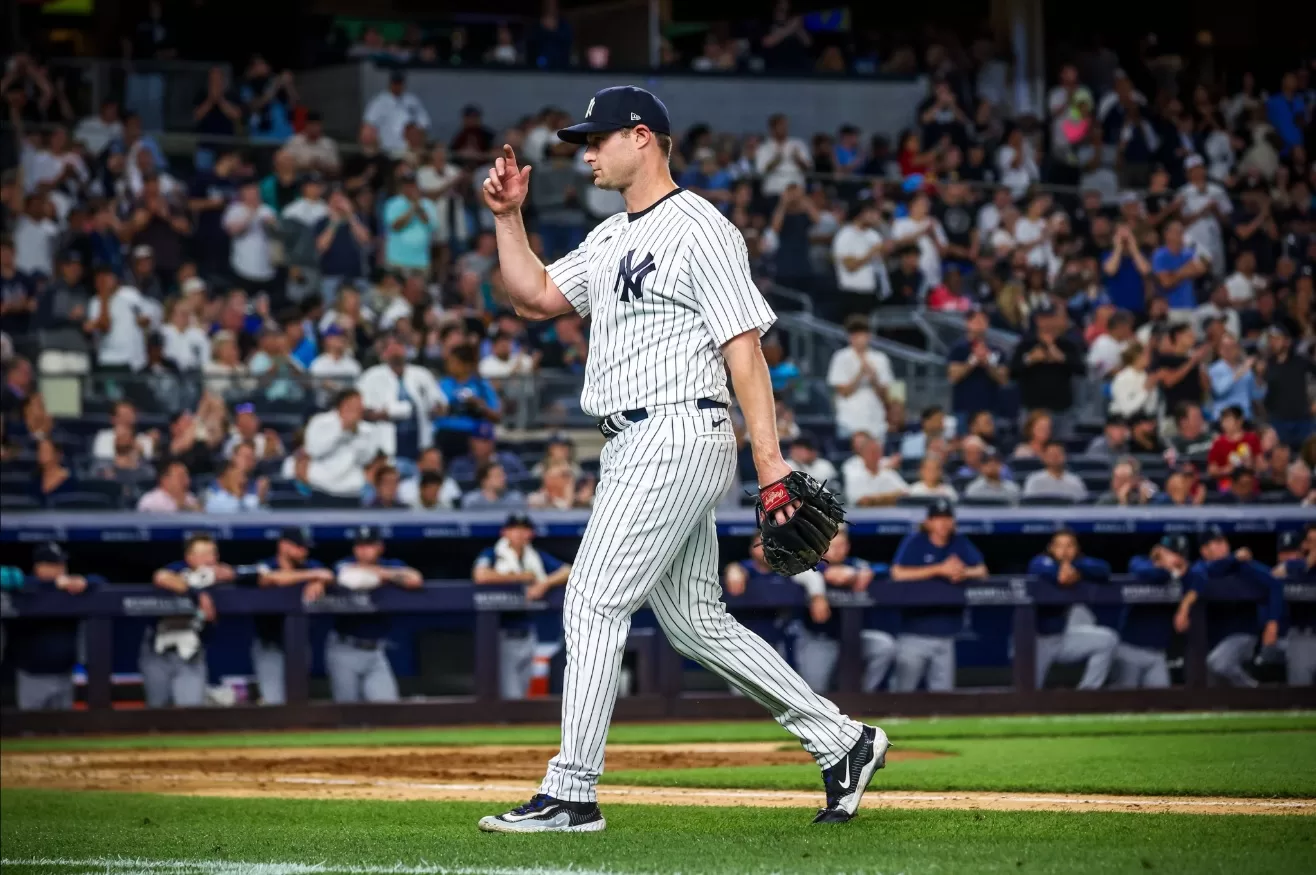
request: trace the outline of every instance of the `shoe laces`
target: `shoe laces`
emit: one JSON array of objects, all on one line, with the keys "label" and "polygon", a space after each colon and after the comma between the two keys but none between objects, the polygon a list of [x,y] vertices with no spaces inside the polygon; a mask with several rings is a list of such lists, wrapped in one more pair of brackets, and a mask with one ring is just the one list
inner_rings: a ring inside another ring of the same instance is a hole
[{"label": "shoe laces", "polygon": [[545,794],[536,794],[525,804],[513,809],[513,813],[519,815],[523,815],[542,810],[548,803],[552,801],[552,797]]}]

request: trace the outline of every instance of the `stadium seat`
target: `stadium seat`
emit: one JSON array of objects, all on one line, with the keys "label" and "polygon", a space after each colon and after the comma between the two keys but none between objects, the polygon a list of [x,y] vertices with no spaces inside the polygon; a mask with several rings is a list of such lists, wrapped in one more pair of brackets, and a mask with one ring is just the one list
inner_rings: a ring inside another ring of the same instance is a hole
[{"label": "stadium seat", "polygon": [[1024,496],[1020,502],[1022,506],[1047,507],[1066,507],[1073,506],[1080,503],[1072,499],[1058,496]]},{"label": "stadium seat", "polygon": [[982,497],[965,497],[960,500],[959,504],[964,507],[1007,507],[1013,505],[1009,499],[1002,497],[980,496]]},{"label": "stadium seat", "polygon": [[322,509],[361,509],[361,498],[354,496],[336,496],[325,493],[316,493],[309,497],[306,506]]},{"label": "stadium seat", "polygon": [[297,491],[289,490],[282,490],[276,491],[272,489],[267,499],[267,504],[270,509],[303,509],[310,506],[310,498]]},{"label": "stadium seat", "polygon": [[80,491],[54,494],[46,499],[46,505],[51,509],[78,510],[108,510],[118,508],[121,502],[112,500],[104,493]]},{"label": "stadium seat", "polygon": [[896,507],[904,507],[925,508],[930,506],[941,498],[937,496],[910,496],[906,495],[899,498],[896,503]]},{"label": "stadium seat", "polygon": [[1018,480],[1022,480],[1024,475],[1040,470],[1043,466],[1039,458],[1028,458],[1008,459],[1008,465]]},{"label": "stadium seat", "polygon": [[27,511],[40,510],[43,506],[40,501],[28,494],[0,492],[0,509],[11,511]]}]

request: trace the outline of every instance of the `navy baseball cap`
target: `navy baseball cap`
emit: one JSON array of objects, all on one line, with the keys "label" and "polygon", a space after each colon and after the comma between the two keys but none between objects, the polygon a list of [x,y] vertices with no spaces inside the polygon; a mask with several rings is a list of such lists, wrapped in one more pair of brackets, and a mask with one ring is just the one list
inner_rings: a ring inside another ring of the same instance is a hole
[{"label": "navy baseball cap", "polygon": [[1297,530],[1287,530],[1279,533],[1277,544],[1277,551],[1282,552],[1301,550],[1304,539],[1304,532]]},{"label": "navy baseball cap", "polygon": [[954,507],[951,501],[945,498],[936,498],[928,507],[926,517],[930,519],[936,517],[954,517]]},{"label": "navy baseball cap", "polygon": [[66,555],[58,543],[48,542],[37,547],[34,552],[33,557],[34,563],[64,563],[67,559]]},{"label": "navy baseball cap", "polygon": [[590,134],[605,133],[642,124],[654,132],[671,135],[669,114],[663,102],[650,92],[634,86],[617,86],[598,91],[588,104],[583,122],[558,130],[558,137],[568,143],[583,145]]},{"label": "navy baseball cap", "polygon": [[372,544],[381,542],[383,540],[380,531],[377,527],[369,525],[363,525],[356,528],[354,532],[353,539],[353,544]]},{"label": "navy baseball cap", "polygon": [[520,527],[534,529],[534,523],[527,514],[523,514],[513,513],[506,518],[503,528],[513,528]]},{"label": "navy baseball cap", "polygon": [[1203,546],[1218,540],[1227,540],[1227,536],[1221,526],[1214,524],[1210,524],[1204,529],[1199,539],[1199,546]]},{"label": "navy baseball cap", "polygon": [[299,547],[308,548],[312,546],[309,538],[302,528],[295,527],[287,527],[280,532],[279,541],[285,541]]},{"label": "navy baseball cap", "polygon": [[1188,539],[1185,535],[1179,534],[1167,534],[1162,537],[1159,543],[1160,546],[1182,557],[1187,557],[1190,553],[1190,548]]}]

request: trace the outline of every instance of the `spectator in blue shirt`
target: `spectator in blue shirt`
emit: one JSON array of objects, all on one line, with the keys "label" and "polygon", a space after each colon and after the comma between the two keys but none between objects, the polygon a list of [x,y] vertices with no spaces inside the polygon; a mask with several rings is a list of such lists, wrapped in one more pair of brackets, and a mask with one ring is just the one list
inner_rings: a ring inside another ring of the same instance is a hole
[{"label": "spectator in blue shirt", "polygon": [[1284,143],[1282,153],[1287,155],[1292,148],[1304,144],[1303,128],[1306,122],[1307,105],[1303,94],[1297,92],[1297,76],[1292,72],[1288,72],[1283,75],[1279,92],[1270,96],[1266,103],[1267,117]]},{"label": "spectator in blue shirt", "polygon": [[1254,403],[1264,399],[1267,391],[1264,375],[1265,364],[1254,357],[1245,357],[1241,345],[1233,335],[1227,333],[1222,336],[1218,348],[1218,358],[1208,369],[1213,401],[1212,418],[1217,420],[1225,410],[1235,406],[1241,411],[1243,420],[1252,420]]},{"label": "spectator in blue shirt", "polygon": [[321,273],[321,295],[326,305],[333,305],[340,287],[345,283],[356,285],[365,279],[368,255],[372,240],[372,231],[351,200],[343,192],[334,192],[329,199],[329,215],[316,224],[316,247],[319,254]]},{"label": "spectator in blue shirt", "polygon": [[[1083,690],[1100,689],[1108,677],[1119,638],[1113,629],[1098,625],[1087,606],[1077,602],[1060,605],[1039,605],[1037,609],[1036,686],[1041,689],[1052,662],[1068,663],[1083,662],[1085,667],[1077,688]],[[1064,590],[1085,582],[1104,582],[1110,578],[1111,568],[1105,561],[1082,555],[1076,535],[1066,528],[1052,537],[1046,552],[1034,558],[1029,565],[1029,573],[1042,582]]]},{"label": "spectator in blue shirt", "polygon": [[[901,542],[892,561],[891,579],[894,584],[912,583],[961,584],[968,580],[986,578],[987,570],[982,554],[966,537],[956,533],[953,504],[945,499],[938,499],[928,508],[926,520],[919,530],[908,535]],[[894,675],[891,682],[892,692],[913,692],[925,678],[928,691],[950,691],[955,687],[955,639],[963,625],[963,608],[956,606],[905,609],[902,613],[901,633],[897,639]]]},{"label": "spectator in blue shirt", "polygon": [[438,224],[438,214],[433,202],[422,198],[415,172],[408,170],[399,175],[400,193],[388,199],[384,204],[383,215],[385,227],[385,264],[393,268],[429,272],[432,236]]},{"label": "spectator in blue shirt", "polygon": [[795,388],[801,377],[801,373],[797,365],[786,356],[779,336],[775,333],[769,333],[763,337],[761,346],[768,368],[774,394],[786,393]]},{"label": "spectator in blue shirt", "polygon": [[[275,555],[257,563],[255,583],[260,587],[302,586],[302,600],[309,604],[323,595],[325,587],[334,582],[334,573],[317,560],[309,557],[310,540],[300,528],[290,527],[280,532]],[[283,641],[283,615],[270,614],[254,616],[254,637],[251,649],[251,657],[262,703],[266,705],[282,705],[286,701]]]},{"label": "spectator in blue shirt", "polygon": [[[541,602],[552,588],[566,584],[571,567],[532,545],[535,532],[534,523],[525,514],[513,513],[507,518],[496,544],[478,553],[472,573],[472,580],[478,585],[510,585],[524,587],[523,594],[528,602]],[[539,643],[535,625],[530,614],[517,612],[500,614],[499,649],[499,684],[501,697],[506,700],[526,699],[532,677],[535,651]]]},{"label": "spectator in blue shirt", "polygon": [[441,449],[449,456],[461,451],[465,436],[472,434],[483,424],[491,425],[501,420],[501,401],[492,384],[480,377],[476,370],[478,360],[476,346],[463,345],[451,349],[444,362],[446,375],[439,380],[439,387],[449,403],[447,415],[435,418],[434,423]]},{"label": "spectator in blue shirt", "polygon": [[1200,259],[1194,246],[1185,244],[1183,223],[1173,219],[1165,228],[1165,245],[1157,249],[1153,256],[1151,265],[1156,287],[1156,293],[1166,298],[1171,311],[1182,311],[1181,315],[1186,316],[1197,307],[1195,280],[1208,272],[1205,263]]},{"label": "spectator in blue shirt", "polygon": [[[15,669],[17,707],[21,710],[72,710],[74,701],[74,685],[72,673],[78,662],[79,619],[25,618],[22,622],[9,624],[6,659]],[[104,584],[103,578],[68,574],[67,554],[54,542],[39,546],[35,549],[31,575],[23,575],[16,583],[19,592],[63,592],[75,596]]]},{"label": "spectator in blue shirt", "polygon": [[518,455],[507,451],[496,450],[494,427],[489,423],[480,423],[469,435],[467,453],[452,460],[448,473],[456,481],[465,488],[475,484],[480,469],[491,463],[501,465],[510,481],[518,483],[530,475]]},{"label": "spectator in blue shirt", "polygon": [[[399,698],[397,682],[386,654],[387,637],[391,623],[389,615],[381,613],[337,615],[325,646],[325,664],[335,702],[396,702]],[[420,572],[397,559],[384,558],[385,545],[378,529],[364,524],[357,529],[353,538],[352,556],[337,563],[334,570],[338,587],[353,591],[370,591],[387,583],[409,589],[418,589],[424,582]]]},{"label": "spectator in blue shirt", "polygon": [[1219,525],[1210,525],[1199,543],[1200,560],[1193,565],[1185,582],[1186,590],[1173,620],[1176,631],[1186,634],[1191,624],[1191,609],[1211,582],[1226,579],[1252,586],[1260,599],[1255,611],[1246,610],[1236,602],[1207,601],[1205,615],[1208,643],[1207,669],[1214,679],[1233,686],[1256,687],[1258,682],[1242,667],[1250,661],[1258,642],[1258,627],[1261,631],[1260,642],[1264,647],[1274,646],[1278,639],[1278,623],[1284,612],[1283,590],[1267,567],[1254,561],[1248,547],[1231,551],[1228,539]]},{"label": "spectator in blue shirt", "polygon": [[[1112,303],[1116,308],[1138,314],[1146,312],[1146,278],[1154,269],[1145,257],[1130,226],[1122,222],[1116,229],[1113,238],[1113,247],[1102,253],[1102,267],[1105,278],[1105,289]],[[1125,197],[1131,197],[1136,201],[1138,195],[1126,192]]]}]

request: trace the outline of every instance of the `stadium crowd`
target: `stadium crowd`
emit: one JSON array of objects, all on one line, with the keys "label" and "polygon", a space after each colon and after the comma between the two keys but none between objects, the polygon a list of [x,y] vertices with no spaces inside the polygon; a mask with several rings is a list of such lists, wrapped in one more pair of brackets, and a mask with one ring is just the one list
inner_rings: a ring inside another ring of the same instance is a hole
[{"label": "stadium crowd", "polygon": [[[931,92],[898,138],[848,128],[797,138],[785,113],[749,135],[695,124],[675,138],[671,159],[677,180],[718,204],[743,233],[763,288],[807,292],[820,315],[843,322],[851,340],[827,368],[833,410],[796,415],[800,369],[772,335],[766,345],[781,399],[780,429],[797,464],[842,483],[850,503],[865,506],[934,499],[1120,503],[1312,500],[1312,348],[1316,322],[1316,164],[1310,160],[1316,100],[1308,66],[1294,67],[1268,92],[1249,75],[1232,94],[1182,76],[1168,79],[1146,58],[1129,74],[1108,58],[1061,66],[1041,116],[1011,110],[989,52],[933,43],[922,57]],[[404,68],[366,105],[356,143],[337,143],[299,96],[294,75],[253,56],[232,83],[217,65],[194,102],[196,153],[168,156],[141,118],[112,98],[81,119],[43,64],[22,53],[10,59],[3,82],[18,164],[4,173],[0,282],[3,286],[5,501],[11,506],[203,507],[221,513],[269,506],[586,507],[592,495],[591,462],[576,459],[568,439],[498,448],[494,429],[528,404],[536,422],[567,423],[587,351],[588,326],[574,315],[529,326],[508,310],[480,186],[494,147],[507,141],[536,168],[529,212],[533,248],[550,261],[574,247],[595,222],[621,208],[618,194],[592,188],[581,151],[554,136],[571,114],[551,106],[496,134],[470,105],[449,144],[433,141],[429,111],[408,89]],[[868,332],[896,305],[963,314],[967,333],[949,354],[947,404],[907,397]],[[738,68],[784,69],[810,58],[808,29],[782,5],[769,32],[727,40]],[[39,381],[63,374],[83,380],[83,417],[75,422],[50,416]],[[269,155],[233,143],[239,134],[278,147]]]}]

